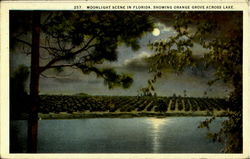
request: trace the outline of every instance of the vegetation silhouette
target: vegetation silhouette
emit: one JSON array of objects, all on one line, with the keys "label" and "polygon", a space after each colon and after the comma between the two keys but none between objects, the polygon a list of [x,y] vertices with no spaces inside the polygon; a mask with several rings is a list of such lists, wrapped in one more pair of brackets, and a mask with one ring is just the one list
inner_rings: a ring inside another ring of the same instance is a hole
[{"label": "vegetation silhouette", "polygon": [[[139,106],[138,109],[151,111],[155,104],[158,104],[157,110],[161,112],[167,111],[163,100],[157,100],[154,84],[163,76],[165,68],[173,70],[177,74],[181,73],[187,68],[192,68],[211,69],[215,70],[215,79],[207,84],[211,85],[218,81],[222,81],[233,86],[233,90],[227,100],[230,111],[228,118],[223,124],[222,129],[217,133],[208,133],[212,140],[225,143],[225,147],[224,152],[242,152],[242,42],[243,38],[242,27],[242,12],[128,12],[98,12],[38,11],[10,11],[10,45],[12,50],[19,45],[30,47],[26,53],[31,56],[30,85],[30,111],[28,131],[28,152],[36,152],[37,140],[37,124],[39,105],[39,80],[40,76],[47,77],[46,71],[53,69],[60,72],[66,69],[80,69],[83,74],[95,73],[97,77],[104,78],[104,84],[111,89],[116,87],[129,88],[133,81],[132,77],[127,74],[119,74],[112,68],[101,68],[97,65],[102,64],[106,61],[112,62],[117,60],[117,47],[124,44],[135,50],[139,49],[138,38],[142,37],[146,32],[154,31],[154,22],[151,17],[157,18],[162,23],[169,25],[175,29],[176,34],[170,38],[149,43],[149,47],[154,51],[154,55],[149,57],[147,60],[150,65],[149,72],[153,74],[152,79],[148,80],[148,84],[146,88],[141,88],[141,95],[151,97],[153,104],[147,107]],[[206,102],[196,100],[191,97],[186,102],[184,99],[184,107],[181,99],[175,95],[169,101],[168,110],[173,110],[197,111],[197,109],[206,110]],[[192,50],[193,44],[199,44],[208,51],[201,57],[194,56]],[[205,127],[209,128],[209,124],[216,118],[212,118],[201,123],[200,127]],[[110,112],[115,112],[117,109],[115,103],[109,102]],[[131,111],[132,107],[124,108],[124,111]],[[97,108],[92,107],[90,111],[95,111]],[[184,97],[188,93],[184,90]],[[20,90],[24,87],[19,84]],[[207,97],[207,92],[203,94]]]},{"label": "vegetation silhouette", "polygon": [[[117,60],[117,47],[123,44],[125,44],[135,50],[139,49],[138,38],[144,35],[145,32],[152,31],[153,27],[153,23],[146,15],[135,12],[70,12],[66,11],[64,12],[56,11],[52,12],[48,11],[10,11],[10,37],[11,41],[9,45],[13,48],[17,46],[17,42],[31,48],[27,54],[31,54],[31,68],[30,72],[31,76],[30,81],[30,113],[28,123],[28,152],[36,152],[37,146],[37,140],[39,97],[39,76],[46,76],[46,71],[50,69],[61,71],[65,68],[80,69],[85,74],[95,73],[97,77],[104,78],[104,84],[111,89],[120,86],[123,88],[129,88],[133,81],[132,77],[127,74],[118,74],[113,68],[99,68],[97,64],[101,64],[105,61],[109,61],[112,62]],[[46,57],[45,61],[39,57]]]},{"label": "vegetation silhouette", "polygon": [[10,117],[11,119],[15,119],[19,118],[21,113],[25,112],[26,114],[28,111],[28,105],[27,100],[29,100],[28,94],[26,88],[25,88],[27,80],[29,76],[29,69],[27,66],[23,65],[19,65],[17,69],[15,70],[13,74],[10,78]]},{"label": "vegetation silhouette", "polygon": [[[149,47],[156,53],[147,60],[151,65],[149,70],[153,75],[152,79],[148,80],[148,86],[141,89],[141,93],[151,97],[155,92],[154,85],[164,72],[166,68],[171,69],[178,74],[182,73],[187,68],[196,68],[202,67],[202,69],[215,69],[215,79],[208,82],[208,85],[212,85],[217,81],[222,81],[233,86],[233,90],[228,98],[229,108],[232,112],[228,114],[228,120],[224,121],[222,129],[217,133],[209,133],[209,136],[215,141],[223,142],[225,145],[224,152],[234,152],[238,153],[242,152],[242,50],[243,32],[242,28],[243,24],[243,12],[175,12],[167,13],[163,13],[156,16],[167,15],[172,21],[168,22],[162,19],[162,23],[171,24],[177,33],[177,34],[169,38],[150,43]],[[208,51],[201,57],[193,55],[192,48],[194,44],[198,44]],[[211,120],[204,121],[199,127],[208,127],[214,118]],[[204,92],[204,96],[206,96],[208,92]]]}]

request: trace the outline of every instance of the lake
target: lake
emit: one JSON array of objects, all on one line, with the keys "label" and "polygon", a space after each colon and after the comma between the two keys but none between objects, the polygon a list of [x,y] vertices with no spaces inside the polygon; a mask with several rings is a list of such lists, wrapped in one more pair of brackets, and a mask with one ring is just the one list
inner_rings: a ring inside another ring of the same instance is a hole
[{"label": "lake", "polygon": [[[206,129],[197,128],[200,122],[211,117],[177,117],[155,118],[146,117],[144,118],[98,118],[78,119],[56,120],[39,120],[38,139],[38,152],[41,153],[219,153],[223,146],[222,144],[212,141],[206,137],[207,133]],[[10,122],[11,140],[10,138],[11,152],[26,152],[27,147],[26,143],[27,137],[27,120],[16,120]],[[218,131],[220,127],[221,122],[227,118],[219,117],[213,123],[211,129],[213,131]]]}]

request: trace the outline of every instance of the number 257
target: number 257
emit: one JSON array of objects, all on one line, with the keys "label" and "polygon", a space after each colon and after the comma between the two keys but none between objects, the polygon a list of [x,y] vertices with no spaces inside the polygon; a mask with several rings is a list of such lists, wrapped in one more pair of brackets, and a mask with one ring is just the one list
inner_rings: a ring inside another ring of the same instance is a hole
[{"label": "number 257", "polygon": [[81,6],[74,6],[74,9],[81,9]]}]

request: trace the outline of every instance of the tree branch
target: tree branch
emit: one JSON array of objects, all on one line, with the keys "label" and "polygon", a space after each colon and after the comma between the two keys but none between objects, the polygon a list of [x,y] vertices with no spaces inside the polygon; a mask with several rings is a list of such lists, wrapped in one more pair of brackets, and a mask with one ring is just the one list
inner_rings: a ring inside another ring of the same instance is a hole
[{"label": "tree branch", "polygon": [[[90,45],[91,42],[95,39],[95,36],[92,37],[86,44],[84,47],[74,52],[74,53],[71,54],[75,55],[83,51],[84,51],[88,49],[91,47],[95,46],[95,45]],[[90,46],[89,45],[90,45]]]},{"label": "tree branch", "polygon": [[[48,67],[51,68],[55,68],[68,67],[72,67],[76,66],[76,68],[78,64],[79,66],[79,63],[75,63],[73,64],[69,64],[55,65]],[[43,69],[43,67],[39,67],[42,69]]]},{"label": "tree branch", "polygon": [[[45,72],[44,71],[49,68],[62,67],[72,67],[72,64],[71,66],[69,65],[65,65],[51,66],[54,64],[59,61],[66,59],[70,57],[72,57],[95,46],[95,44],[91,45],[90,46],[91,42],[95,39],[95,36],[93,36],[82,48],[72,53],[67,54],[70,56],[61,56],[53,58],[52,60],[48,62],[45,66],[41,67],[40,66],[39,73]],[[67,52],[71,50],[73,50],[71,49],[75,47],[73,47],[69,50],[62,50],[51,47],[40,46],[40,48],[42,48],[46,50],[50,53],[52,53],[52,50],[56,52],[62,52],[67,51]],[[17,39],[17,41],[25,44],[31,47],[32,47],[32,44],[21,39],[15,38],[16,41]],[[76,65],[74,64],[73,64],[74,66]]]},{"label": "tree branch", "polygon": [[90,44],[95,38],[95,36],[93,36],[86,44],[84,47],[78,50],[73,53],[70,53],[69,56],[61,56],[53,59],[49,62],[45,66],[40,68],[40,73],[41,73],[47,69],[53,67],[52,65],[59,61],[64,60],[70,57],[72,57],[82,52],[83,51],[84,51],[90,48],[91,47],[95,46],[94,45],[90,45]]},{"label": "tree branch", "polygon": [[49,24],[46,23],[51,19],[51,18],[54,13],[52,12],[53,13],[49,13],[49,14],[45,20],[41,27],[43,27]]},{"label": "tree branch", "polygon": [[[72,71],[72,72],[66,75],[50,76],[46,75],[42,73],[41,74],[42,77],[47,78],[53,78],[60,79],[58,78],[63,79],[61,78],[67,79],[65,78],[71,76],[72,75],[74,71]],[[68,79],[70,78],[66,78]]]},{"label": "tree branch", "polygon": [[[58,52],[59,51],[64,52],[62,50],[51,47],[41,46],[39,47],[46,50],[49,52],[49,50],[53,50]],[[13,38],[17,41],[20,42],[29,46],[32,47],[32,44],[24,40],[16,38]]]},{"label": "tree branch", "polygon": [[29,46],[32,47],[32,44],[21,39],[15,38],[13,39],[16,40],[18,42],[20,42]]}]

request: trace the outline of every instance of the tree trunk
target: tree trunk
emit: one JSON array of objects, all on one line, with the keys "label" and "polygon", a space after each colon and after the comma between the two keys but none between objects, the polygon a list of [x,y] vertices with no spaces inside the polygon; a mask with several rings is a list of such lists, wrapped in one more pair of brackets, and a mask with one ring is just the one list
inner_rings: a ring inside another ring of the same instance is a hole
[{"label": "tree trunk", "polygon": [[40,33],[40,13],[39,11],[35,11],[33,12],[32,23],[33,21],[32,28],[32,41],[31,60],[31,68],[30,87],[30,98],[31,102],[30,105],[30,109],[28,123],[28,152],[31,153],[35,153],[37,150],[37,141],[38,121],[38,117],[39,97],[39,53]]}]

